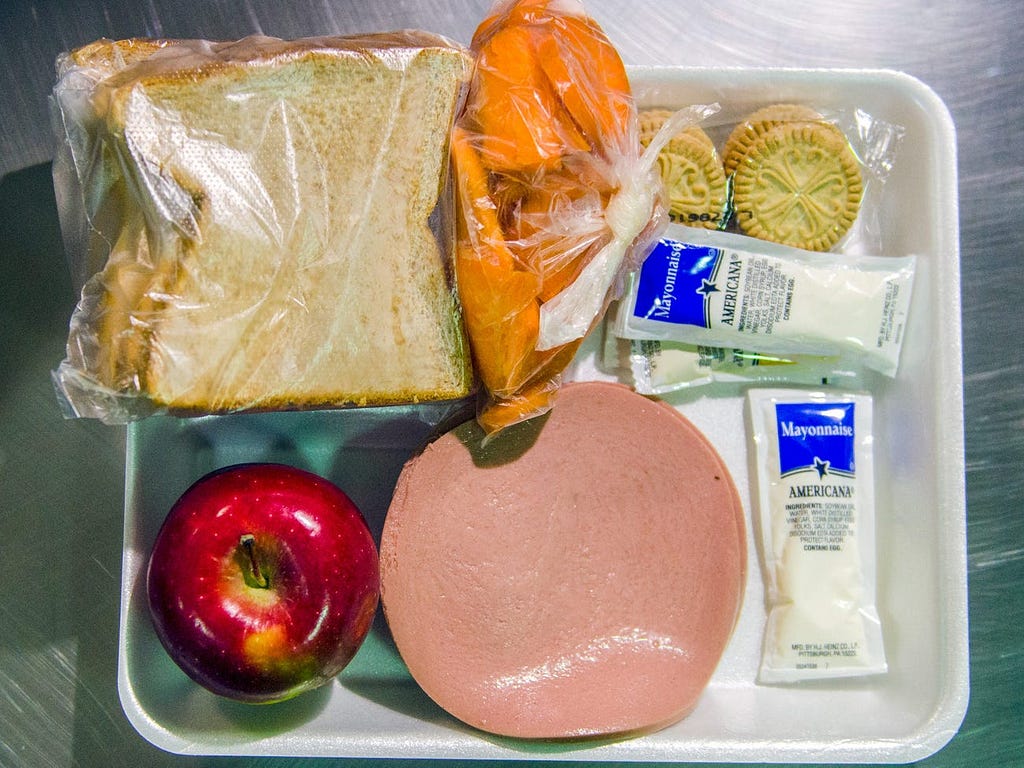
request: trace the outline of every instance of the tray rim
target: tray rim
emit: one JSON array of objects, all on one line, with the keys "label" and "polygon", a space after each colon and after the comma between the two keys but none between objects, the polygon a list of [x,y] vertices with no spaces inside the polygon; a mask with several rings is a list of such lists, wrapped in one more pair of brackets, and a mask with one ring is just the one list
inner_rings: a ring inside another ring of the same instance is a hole
[{"label": "tray rim", "polygon": [[[674,761],[859,762],[869,759],[876,762],[905,763],[923,759],[943,749],[958,732],[968,709],[970,690],[968,615],[966,471],[964,441],[962,351],[956,131],[950,112],[937,93],[919,79],[898,70],[882,68],[721,67],[715,66],[631,65],[626,67],[630,77],[639,76],[650,83],[678,83],[681,79],[734,78],[728,87],[740,87],[769,77],[783,83],[810,84],[821,78],[837,83],[875,83],[906,92],[930,115],[940,161],[936,168],[949,195],[940,202],[944,209],[942,241],[948,248],[937,255],[949,272],[947,279],[951,302],[934,331],[949,359],[949,385],[943,392],[943,412],[953,417],[936,424],[941,443],[939,454],[942,467],[957,470],[940,472],[938,490],[944,512],[940,521],[951,529],[941,539],[943,615],[945,667],[936,709],[900,742],[882,738],[856,740],[855,745],[812,739],[790,742],[760,740],[737,743],[724,739],[710,740],[681,755],[656,750],[643,753],[640,739],[612,743],[610,757],[601,756],[603,749],[578,752],[528,753],[505,751],[480,738],[481,749],[461,756],[486,759],[589,761]],[[119,622],[118,693],[124,713],[139,735],[159,748],[172,753],[204,755],[441,758],[453,756],[444,740],[431,739],[418,749],[404,747],[385,754],[374,750],[379,746],[374,740],[363,744],[364,748],[324,755],[287,750],[254,753],[243,748],[190,742],[167,730],[149,716],[136,697],[126,661],[128,603],[132,593],[131,579],[125,577],[134,565],[132,553],[125,547],[122,554],[121,604]],[[131,541],[135,531],[130,505],[138,478],[134,465],[135,424],[127,426],[125,479],[124,542]]]}]

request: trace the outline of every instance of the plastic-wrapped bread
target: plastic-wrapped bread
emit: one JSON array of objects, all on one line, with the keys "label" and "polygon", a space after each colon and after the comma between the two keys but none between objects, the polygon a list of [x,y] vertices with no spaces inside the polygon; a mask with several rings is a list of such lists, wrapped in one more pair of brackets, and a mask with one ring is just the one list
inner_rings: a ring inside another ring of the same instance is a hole
[{"label": "plastic-wrapped bread", "polygon": [[118,422],[161,409],[195,413],[406,402],[461,397],[472,390],[472,370],[450,274],[452,259],[447,187],[449,131],[473,65],[469,54],[456,44],[424,32],[286,41],[258,36],[231,43],[200,41],[100,41],[63,57],[53,103],[62,146],[55,164],[55,179],[69,254],[83,292],[71,323],[66,359],[54,376],[70,413]]}]

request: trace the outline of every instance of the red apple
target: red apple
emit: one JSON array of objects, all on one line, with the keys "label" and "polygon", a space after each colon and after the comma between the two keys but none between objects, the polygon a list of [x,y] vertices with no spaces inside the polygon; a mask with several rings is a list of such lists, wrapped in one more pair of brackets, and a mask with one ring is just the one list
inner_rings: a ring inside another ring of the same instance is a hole
[{"label": "red apple", "polygon": [[242,464],[211,472],[191,486],[172,507],[157,537],[150,558],[147,579],[149,606],[156,633],[171,657],[195,681],[219,695],[254,703],[280,701],[328,683],[348,664],[367,635],[379,600],[378,553],[364,518],[346,494],[322,476],[279,464]]}]

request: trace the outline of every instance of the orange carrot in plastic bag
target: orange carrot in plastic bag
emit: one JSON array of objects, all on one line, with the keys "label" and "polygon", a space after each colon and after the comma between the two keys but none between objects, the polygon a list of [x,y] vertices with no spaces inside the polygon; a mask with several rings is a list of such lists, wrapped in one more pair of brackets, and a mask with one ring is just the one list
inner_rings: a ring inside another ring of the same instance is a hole
[{"label": "orange carrot in plastic bag", "polygon": [[599,321],[624,272],[642,259],[662,221],[661,184],[648,156],[640,157],[636,112],[625,69],[610,40],[575,0],[503,0],[477,29],[471,45],[477,64],[465,107],[453,133],[452,154],[458,188],[456,276],[474,360],[485,391],[477,419],[489,434],[549,410],[560,385],[560,377],[588,331]]}]

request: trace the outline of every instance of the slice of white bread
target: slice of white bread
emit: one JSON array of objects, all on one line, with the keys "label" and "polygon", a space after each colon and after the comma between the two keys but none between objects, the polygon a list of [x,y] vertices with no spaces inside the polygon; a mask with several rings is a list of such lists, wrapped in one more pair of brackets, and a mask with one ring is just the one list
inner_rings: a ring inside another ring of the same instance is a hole
[{"label": "slice of white bread", "polygon": [[460,397],[471,391],[472,373],[458,306],[450,279],[450,246],[438,204],[446,178],[449,128],[473,62],[463,49],[433,35],[410,33],[285,41],[255,36],[232,44],[197,41],[102,41],[72,53],[64,69],[87,68],[92,72],[91,131],[103,133],[93,187],[107,196],[109,256],[103,269],[87,283],[70,332],[69,359],[104,388],[174,410],[201,412],[409,402]]}]

